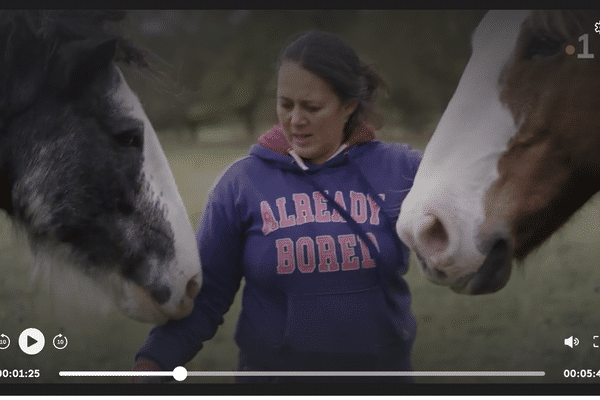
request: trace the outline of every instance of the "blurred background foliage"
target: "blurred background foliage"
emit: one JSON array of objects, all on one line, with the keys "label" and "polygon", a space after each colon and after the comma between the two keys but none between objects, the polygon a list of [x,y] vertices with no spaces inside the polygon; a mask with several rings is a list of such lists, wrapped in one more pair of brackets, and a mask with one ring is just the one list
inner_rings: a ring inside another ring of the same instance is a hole
[{"label": "blurred background foliage", "polygon": [[388,93],[382,93],[379,102],[385,125],[380,138],[390,141],[413,141],[426,143],[442,112],[449,101],[470,55],[470,35],[486,11],[450,10],[441,11],[385,10],[302,11],[280,10],[275,11],[241,10],[133,10],[124,27],[131,39],[152,53],[153,65],[161,74],[147,77],[134,70],[126,70],[128,82],[138,94],[157,131],[170,131],[202,140],[204,131],[214,132],[214,126],[229,126],[215,139],[219,141],[251,141],[276,121],[275,108],[276,76],[275,65],[280,49],[297,33],[312,28],[336,33],[346,40],[364,60],[374,62],[388,85]]}]

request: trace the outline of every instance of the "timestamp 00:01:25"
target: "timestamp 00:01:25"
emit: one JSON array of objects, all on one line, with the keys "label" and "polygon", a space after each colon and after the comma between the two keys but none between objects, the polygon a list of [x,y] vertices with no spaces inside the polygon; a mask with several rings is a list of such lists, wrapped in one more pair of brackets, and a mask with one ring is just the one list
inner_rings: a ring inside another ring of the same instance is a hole
[{"label": "timestamp 00:01:25", "polygon": [[39,369],[1,369],[0,372],[0,377],[3,378],[40,378],[40,373]]},{"label": "timestamp 00:01:25", "polygon": [[600,370],[586,369],[565,369],[563,373],[564,377],[567,378],[600,378]]}]

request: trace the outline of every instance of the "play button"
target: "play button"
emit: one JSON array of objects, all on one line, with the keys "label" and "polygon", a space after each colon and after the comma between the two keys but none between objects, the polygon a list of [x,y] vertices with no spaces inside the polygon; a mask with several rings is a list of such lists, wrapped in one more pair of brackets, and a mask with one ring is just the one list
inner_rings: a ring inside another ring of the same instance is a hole
[{"label": "play button", "polygon": [[19,346],[23,352],[29,355],[34,355],[39,353],[43,348],[45,344],[45,340],[44,336],[41,331],[34,328],[28,328],[21,333],[18,340]]}]

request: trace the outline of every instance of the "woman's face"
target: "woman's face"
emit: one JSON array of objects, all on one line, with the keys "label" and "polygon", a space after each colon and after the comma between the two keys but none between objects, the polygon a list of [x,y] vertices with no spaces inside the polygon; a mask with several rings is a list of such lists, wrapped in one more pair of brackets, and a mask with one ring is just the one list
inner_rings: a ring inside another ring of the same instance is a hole
[{"label": "woman's face", "polygon": [[343,130],[345,123],[357,106],[356,101],[349,101],[343,104],[328,83],[316,75],[303,68],[294,62],[284,61],[280,67],[278,76],[277,97],[277,115],[286,137],[292,148],[300,157],[314,164],[322,164],[337,151],[343,140]]}]

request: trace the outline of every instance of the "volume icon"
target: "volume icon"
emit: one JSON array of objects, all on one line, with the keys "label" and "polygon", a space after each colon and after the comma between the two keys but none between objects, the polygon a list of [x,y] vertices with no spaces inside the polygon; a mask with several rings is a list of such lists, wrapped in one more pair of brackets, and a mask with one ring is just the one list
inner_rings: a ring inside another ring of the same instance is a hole
[{"label": "volume icon", "polygon": [[579,343],[579,339],[572,336],[571,337],[564,339],[564,344],[572,348],[575,346],[577,346]]}]

